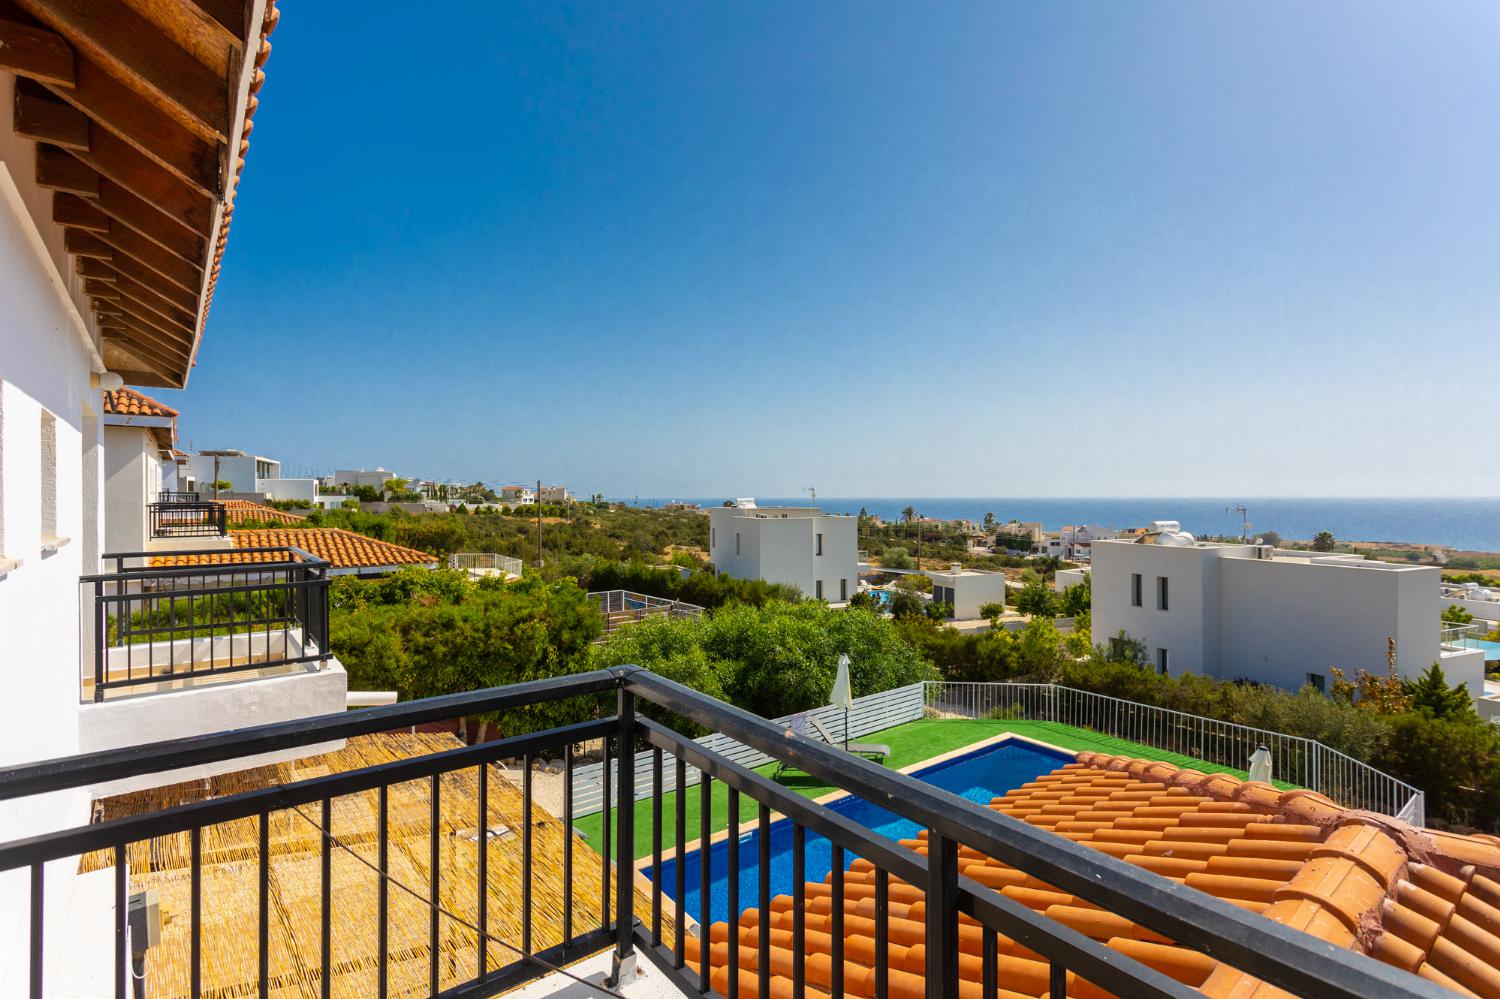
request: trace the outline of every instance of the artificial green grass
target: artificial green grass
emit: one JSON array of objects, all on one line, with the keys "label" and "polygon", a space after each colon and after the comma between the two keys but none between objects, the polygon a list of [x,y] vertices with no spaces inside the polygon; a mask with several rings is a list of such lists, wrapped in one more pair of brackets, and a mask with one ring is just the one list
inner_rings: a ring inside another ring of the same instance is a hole
[{"label": "artificial green grass", "polygon": [[[884,765],[898,770],[1007,732],[1028,737],[1066,750],[1099,752],[1163,761],[1182,767],[1246,777],[1244,772],[1084,729],[1052,722],[957,719],[923,719],[859,737],[859,741],[887,744],[893,752]],[[652,853],[652,799],[646,798],[635,802],[635,855],[638,859]],[[837,790],[820,779],[792,769],[776,780],[786,788],[813,799]],[[685,808],[687,842],[697,840],[701,834],[701,790],[696,784],[687,788]],[[722,782],[712,782],[711,833],[727,828],[727,789]],[[675,790],[662,794],[663,849],[675,846]],[[574,826],[598,849],[603,823],[603,812],[575,820]],[[741,794],[739,819],[742,823],[755,818],[759,804]],[[674,779],[673,766],[664,768],[663,787],[670,787]],[[755,769],[770,778],[778,764],[770,763]],[[615,812],[611,810],[612,836]]]}]

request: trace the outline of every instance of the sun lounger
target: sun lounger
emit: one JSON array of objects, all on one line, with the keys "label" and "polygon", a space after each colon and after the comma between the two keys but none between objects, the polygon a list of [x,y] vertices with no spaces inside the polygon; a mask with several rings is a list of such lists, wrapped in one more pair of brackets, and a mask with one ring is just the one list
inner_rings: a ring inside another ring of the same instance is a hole
[{"label": "sun lounger", "polygon": [[863,756],[874,758],[876,762],[883,763],[885,758],[891,755],[890,747],[882,744],[866,743],[851,741],[845,747],[842,741],[832,737],[815,716],[807,715],[807,719],[825,742],[836,747],[843,746],[848,752]]}]

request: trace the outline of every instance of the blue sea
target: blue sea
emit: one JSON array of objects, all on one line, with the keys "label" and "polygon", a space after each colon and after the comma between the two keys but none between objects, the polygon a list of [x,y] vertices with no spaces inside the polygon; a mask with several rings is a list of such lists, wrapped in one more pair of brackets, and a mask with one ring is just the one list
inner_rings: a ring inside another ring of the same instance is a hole
[{"label": "blue sea", "polygon": [[[1119,529],[1142,526],[1154,520],[1179,520],[1185,530],[1198,534],[1240,535],[1241,517],[1227,508],[1241,504],[1247,508],[1252,531],[1276,531],[1285,539],[1309,539],[1324,529],[1340,540],[1374,542],[1385,541],[1444,545],[1463,550],[1500,552],[1500,498],[1168,498],[1049,498],[819,497],[815,500],[806,497],[756,497],[760,505],[815,505],[834,513],[858,513],[861,509],[889,521],[899,519],[901,510],[911,504],[922,516],[980,521],[989,512],[999,520],[1040,521],[1047,530],[1078,523]],[[721,505],[726,496],[707,498],[677,497],[682,501],[708,506]],[[672,498],[633,501],[642,505],[660,505]]]}]

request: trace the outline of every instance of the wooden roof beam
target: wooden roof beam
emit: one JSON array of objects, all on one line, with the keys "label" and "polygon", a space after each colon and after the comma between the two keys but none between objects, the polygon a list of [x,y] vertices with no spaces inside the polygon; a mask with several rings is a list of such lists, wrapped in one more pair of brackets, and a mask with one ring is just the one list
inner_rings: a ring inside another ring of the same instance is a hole
[{"label": "wooden roof beam", "polygon": [[194,316],[189,312],[174,305],[154,292],[128,277],[117,272],[112,286],[122,296],[148,311],[173,328],[181,330],[185,336],[192,337],[194,329]]},{"label": "wooden roof beam", "polygon": [[249,32],[248,17],[249,7],[238,0],[190,0],[190,6],[200,12],[208,22],[214,24],[234,42],[242,46]]},{"label": "wooden roof beam", "polygon": [[111,369],[122,376],[127,385],[179,389],[183,387],[182,380],[163,376],[160,373],[120,367],[111,365]]},{"label": "wooden roof beam", "polygon": [[73,107],[52,97],[50,91],[31,80],[21,77],[16,80],[13,120],[14,130],[18,135],[38,141],[45,141],[70,150],[89,149],[90,122],[87,115]]},{"label": "wooden roof beam", "polygon": [[169,220],[148,203],[121,187],[95,173],[97,192],[92,203],[102,212],[187,260],[201,260],[206,257],[208,244],[204,236],[191,232]]},{"label": "wooden roof beam", "polygon": [[120,255],[127,256],[191,294],[196,295],[202,286],[202,274],[201,269],[164,250],[158,245],[146,239],[125,226],[112,224],[108,230],[96,234],[98,239],[112,247]]},{"label": "wooden roof beam", "polygon": [[151,21],[120,0],[16,0],[22,8],[63,35],[72,46],[145,95],[199,135],[211,141],[227,142],[230,132],[228,82],[184,50]]},{"label": "wooden roof beam", "polygon": [[67,252],[80,257],[109,261],[114,260],[115,254],[112,248],[99,239],[97,235],[76,229],[65,229],[64,247]]},{"label": "wooden roof beam", "polygon": [[9,19],[0,18],[0,69],[62,87],[75,86],[75,66],[73,50],[62,37],[53,32]]},{"label": "wooden roof beam", "polygon": [[101,300],[114,300],[121,298],[121,292],[111,284],[101,279],[85,279],[84,284],[85,293],[93,298]]},{"label": "wooden roof beam", "polygon": [[119,278],[123,277],[147,289],[168,303],[187,312],[196,314],[197,295],[189,294],[127,257],[116,256],[114,260],[106,264],[96,260],[80,259],[77,263],[78,273],[84,277],[109,281],[118,285]]},{"label": "wooden roof beam", "polygon": [[0,19],[0,67],[47,85],[49,91],[70,104],[199,191],[215,199],[223,196],[222,146],[199,137],[88,58],[75,52],[61,35],[11,20]]},{"label": "wooden roof beam", "polygon": [[99,193],[99,178],[97,174],[65,151],[46,143],[38,143],[36,147],[36,183],[41,187],[96,198]]},{"label": "wooden roof beam", "polygon": [[202,233],[212,225],[213,209],[212,199],[190,188],[179,179],[162,171],[148,158],[105,129],[90,128],[90,148],[68,150],[80,161],[133,195],[170,221],[196,233]]},{"label": "wooden roof beam", "polygon": [[161,374],[165,376],[186,368],[188,362],[175,354],[158,349],[151,341],[126,325],[114,324],[107,327],[110,332],[105,337],[121,344],[133,355],[156,366]]},{"label": "wooden roof beam", "polygon": [[190,345],[193,339],[193,326],[179,322],[170,311],[165,312],[151,303],[149,298],[144,300],[131,292],[142,290],[137,287],[120,288],[117,281],[116,287],[122,295],[112,303],[121,310],[160,330],[186,346]]},{"label": "wooden roof beam", "polygon": [[61,191],[56,191],[53,198],[52,221],[57,224],[68,226],[94,232],[108,232],[112,223],[109,218],[101,212],[90,201],[72,194]]},{"label": "wooden roof beam", "polygon": [[141,310],[132,310],[128,300],[121,299],[121,319],[133,329],[159,341],[158,346],[164,350],[168,349],[181,355],[184,360],[190,355],[191,347],[190,341],[184,340],[180,335],[161,328],[143,314],[138,314]]}]

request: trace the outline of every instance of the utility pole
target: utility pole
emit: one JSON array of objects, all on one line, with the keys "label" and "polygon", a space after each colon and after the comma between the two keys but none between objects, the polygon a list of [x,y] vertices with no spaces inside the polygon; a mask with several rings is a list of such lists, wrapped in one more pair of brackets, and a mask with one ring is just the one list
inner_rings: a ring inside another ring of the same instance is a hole
[{"label": "utility pole", "polygon": [[536,488],[535,499],[537,515],[537,546],[538,556],[537,563],[539,569],[542,565],[543,559],[542,522],[542,514],[541,497],[542,483],[538,479]]}]

